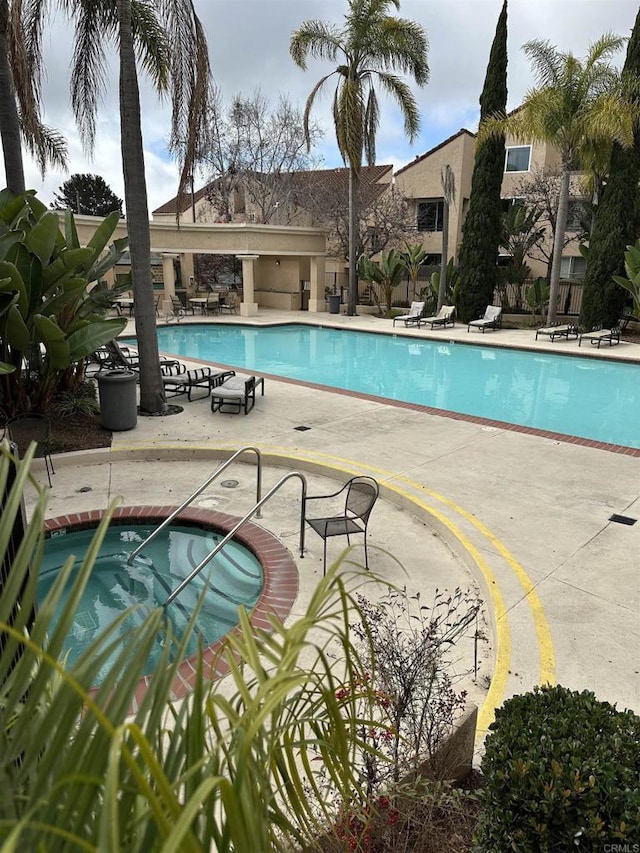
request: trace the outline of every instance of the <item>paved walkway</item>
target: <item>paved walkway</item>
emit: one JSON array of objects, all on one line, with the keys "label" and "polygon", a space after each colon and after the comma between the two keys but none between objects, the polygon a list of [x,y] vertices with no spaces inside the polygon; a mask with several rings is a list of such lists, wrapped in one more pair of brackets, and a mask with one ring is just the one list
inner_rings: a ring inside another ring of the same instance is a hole
[{"label": "paved walkway", "polygon": [[[640,712],[640,524],[626,526],[608,521],[613,513],[640,518],[640,458],[515,431],[270,379],[250,416],[211,414],[208,401],[184,402],[183,414],[162,418],[139,418],[135,430],[115,434],[111,451],[57,457],[49,515],[104,506],[118,493],[127,504],[177,503],[214,468],[213,457],[246,445],[257,445],[265,455],[271,483],[283,470],[302,469],[320,486],[331,476],[342,480],[352,473],[370,474],[380,481],[382,499],[372,516],[369,540],[396,555],[406,570],[406,583],[429,595],[436,586],[477,585],[485,600],[490,642],[481,644],[480,675],[472,695],[481,706],[479,729],[486,730],[495,709],[506,697],[547,681],[596,692],[597,697]],[[263,311],[254,322],[309,321],[387,332],[392,322],[371,318]],[[483,335],[484,345],[516,345],[559,352],[577,349],[577,343],[535,341],[533,331],[503,331]],[[266,511],[263,523],[295,548],[295,497],[282,497],[271,521]],[[254,481],[241,469],[238,499],[218,486],[201,499],[234,513],[236,500],[249,500]],[[308,533],[309,554],[300,565],[303,584],[309,590],[321,572],[322,540]],[[389,555],[378,551],[373,566],[397,583],[405,578]],[[599,354],[640,361],[640,345],[623,343]],[[446,329],[446,340],[480,338],[478,332],[468,336],[465,328]],[[245,322],[240,318],[224,318],[221,322]],[[90,484],[91,494],[77,491]]]}]

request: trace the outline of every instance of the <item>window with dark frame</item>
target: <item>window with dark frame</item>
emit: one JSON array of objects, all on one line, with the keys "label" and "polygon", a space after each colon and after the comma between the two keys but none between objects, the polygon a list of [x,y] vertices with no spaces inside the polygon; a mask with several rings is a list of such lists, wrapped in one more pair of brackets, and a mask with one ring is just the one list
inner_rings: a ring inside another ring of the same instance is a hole
[{"label": "window with dark frame", "polygon": [[422,232],[441,232],[443,228],[444,208],[444,200],[434,200],[423,200],[417,203],[417,231]]}]

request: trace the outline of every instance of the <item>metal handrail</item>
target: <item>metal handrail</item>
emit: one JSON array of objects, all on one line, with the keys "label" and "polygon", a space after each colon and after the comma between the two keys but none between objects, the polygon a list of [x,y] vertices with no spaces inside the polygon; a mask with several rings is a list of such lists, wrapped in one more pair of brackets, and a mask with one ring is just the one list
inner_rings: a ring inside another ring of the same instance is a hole
[{"label": "metal handrail", "polygon": [[279,490],[284,483],[294,477],[300,479],[302,487],[302,493],[300,523],[300,558],[304,556],[305,521],[304,517],[307,488],[306,478],[300,472],[294,471],[283,476],[270,490],[232,529],[215,547],[170,594],[162,606],[166,608],[191,582],[208,563],[214,558],[235,535],[259,510],[270,497]]},{"label": "metal handrail", "polygon": [[[210,477],[176,509],[133,551],[128,555],[127,564],[131,562],[152,540],[202,493],[235,459],[243,453],[249,451],[255,452],[257,459],[257,476],[256,503],[261,507],[262,463],[260,450],[253,446],[246,446],[241,448],[225,461],[219,465]],[[259,510],[255,517],[261,518]]]}]

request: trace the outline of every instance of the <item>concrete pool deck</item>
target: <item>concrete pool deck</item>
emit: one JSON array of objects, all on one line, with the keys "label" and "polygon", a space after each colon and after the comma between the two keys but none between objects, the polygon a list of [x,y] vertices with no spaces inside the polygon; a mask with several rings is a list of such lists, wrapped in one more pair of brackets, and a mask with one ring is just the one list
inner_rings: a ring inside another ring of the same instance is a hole
[{"label": "concrete pool deck", "polygon": [[[369,542],[393,553],[407,570],[406,579],[389,554],[380,553],[372,567],[393,581],[428,591],[450,580],[449,587],[477,582],[487,605],[495,667],[491,686],[473,697],[481,704],[479,728],[485,730],[496,706],[509,696],[546,681],[594,691],[597,697],[640,712],[640,523],[629,527],[608,520],[613,513],[640,519],[640,457],[472,421],[445,417],[426,411],[269,378],[250,415],[211,414],[209,400],[187,402],[185,396],[173,399],[185,408],[179,416],[139,419],[135,430],[114,434],[111,450],[56,458],[48,516],[105,506],[117,494],[128,504],[177,504],[215,468],[212,458],[247,445],[259,446],[265,457],[269,486],[287,469],[308,472],[312,488],[357,473],[373,475],[381,483],[382,499],[371,516]],[[536,341],[531,329],[468,334],[466,326],[431,331],[395,328],[394,333],[437,338],[640,361],[640,345],[628,343],[600,350],[572,341]],[[264,311],[250,323],[311,322],[370,331],[392,331],[391,321],[370,317]],[[274,516],[261,521],[295,550],[297,513],[294,496],[274,500]],[[308,530],[308,554],[301,563],[301,600],[321,574],[322,541]],[[231,513],[236,511],[231,492],[217,486],[215,494],[202,496]],[[254,487],[242,467],[239,475],[230,467],[229,477],[239,480],[239,507]],[[242,317],[225,317],[212,322],[249,322]],[[330,555],[336,556],[343,544],[330,545]],[[484,677],[491,662],[483,659],[480,672]],[[182,322],[201,322],[203,318],[190,316]],[[90,485],[91,494],[77,491]]]}]

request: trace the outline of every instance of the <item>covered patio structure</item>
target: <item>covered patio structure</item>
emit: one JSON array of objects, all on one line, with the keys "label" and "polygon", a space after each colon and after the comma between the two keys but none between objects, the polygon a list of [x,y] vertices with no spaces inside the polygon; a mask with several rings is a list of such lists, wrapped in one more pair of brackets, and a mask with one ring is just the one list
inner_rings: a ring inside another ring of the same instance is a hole
[{"label": "covered patio structure", "polygon": [[[327,311],[324,292],[327,230],[321,228],[262,225],[251,223],[174,223],[150,221],[151,251],[162,255],[162,288],[157,288],[163,308],[169,311],[172,297],[176,295],[176,259],[180,259],[180,285],[187,295],[193,295],[193,256],[198,254],[234,255],[242,264],[242,300],[239,307],[241,316],[256,316],[260,307],[316,312]],[[76,215],[75,220],[81,244],[85,246],[102,220],[98,217]],[[126,219],[121,219],[113,238],[126,236]]]}]

